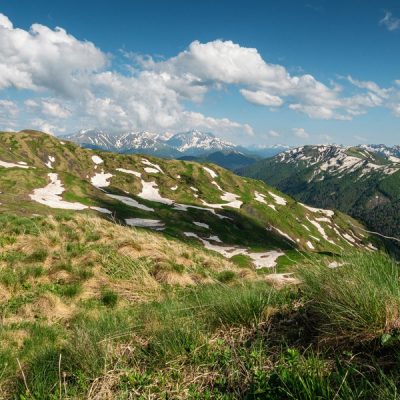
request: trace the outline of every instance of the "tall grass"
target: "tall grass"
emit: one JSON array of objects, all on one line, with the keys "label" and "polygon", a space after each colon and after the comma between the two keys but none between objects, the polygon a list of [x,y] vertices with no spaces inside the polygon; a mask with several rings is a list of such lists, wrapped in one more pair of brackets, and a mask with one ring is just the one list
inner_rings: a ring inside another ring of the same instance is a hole
[{"label": "tall grass", "polygon": [[400,271],[397,263],[384,254],[376,253],[367,254],[363,253],[355,253],[338,260],[338,268],[330,268],[322,264],[305,265],[299,270],[299,274],[304,283],[304,293],[309,301],[308,306],[318,320],[317,324],[323,339],[334,340],[341,342],[367,342],[378,338],[389,339],[391,335],[395,335],[400,326]]}]

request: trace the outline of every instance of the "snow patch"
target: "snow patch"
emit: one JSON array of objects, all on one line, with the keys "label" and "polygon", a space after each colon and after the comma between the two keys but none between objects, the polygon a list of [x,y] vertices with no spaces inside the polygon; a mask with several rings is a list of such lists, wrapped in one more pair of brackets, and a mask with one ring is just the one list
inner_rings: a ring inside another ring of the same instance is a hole
[{"label": "snow patch", "polygon": [[125,219],[126,224],[130,226],[141,227],[149,228],[157,230],[161,230],[165,229],[165,224],[159,220],[151,219],[131,218],[127,218],[129,219]]},{"label": "snow patch", "polygon": [[22,164],[22,162],[14,163],[2,161],[0,159],[0,166],[6,168],[12,168],[14,167],[26,169],[31,168],[25,164],[27,163]]},{"label": "snow patch", "polygon": [[185,237],[192,237],[200,240],[206,249],[211,250],[217,252],[226,258],[231,258],[236,255],[242,254],[250,257],[257,269],[262,268],[271,268],[275,266],[277,258],[285,254],[283,252],[275,250],[259,253],[250,252],[245,248],[241,248],[234,246],[223,246],[210,243],[209,241],[200,237],[196,233],[190,232],[184,232]]},{"label": "snow patch", "polygon": [[94,154],[91,158],[93,162],[97,165],[102,164],[104,162],[99,156],[95,155]]},{"label": "snow patch", "polygon": [[273,197],[276,203],[276,204],[281,205],[286,205],[287,203],[287,201],[282,197],[270,191],[268,193]]},{"label": "snow patch", "polygon": [[154,212],[154,209],[146,206],[137,202],[137,201],[129,197],[125,196],[111,194],[107,194],[108,197],[115,199],[119,201],[128,206],[143,210],[145,211]]},{"label": "snow patch", "polygon": [[48,160],[45,164],[49,169],[53,169],[53,165],[52,165],[55,161],[55,157],[53,156],[48,155],[50,156],[48,156]]},{"label": "snow patch", "polygon": [[89,208],[92,209],[101,213],[106,214],[111,214],[113,213],[109,210],[105,208],[93,206]]},{"label": "snow patch", "polygon": [[97,173],[92,177],[91,178],[91,184],[96,187],[99,188],[106,187],[110,185],[110,182],[108,181],[113,175],[110,173],[104,173],[104,171],[100,172],[102,173]]},{"label": "snow patch", "polygon": [[256,191],[254,193],[255,196],[255,200],[259,202],[267,204],[266,200],[265,199],[265,195],[260,193]]},{"label": "snow patch", "polygon": [[[157,164],[155,164],[144,158],[142,158],[142,164],[147,165],[147,166],[157,170],[158,172],[163,173],[164,173],[160,166]],[[144,168],[145,170],[147,169],[145,168]]]},{"label": "snow patch", "polygon": [[116,168],[116,170],[127,174],[131,174],[137,177],[141,178],[142,174],[136,171],[122,168]]},{"label": "snow patch", "polygon": [[334,211],[326,209],[315,208],[304,204],[302,203],[298,203],[301,205],[305,208],[312,212],[317,213],[322,213],[329,217],[331,217],[334,215]]},{"label": "snow patch", "polygon": [[307,241],[306,244],[310,249],[314,250],[315,248],[311,242],[309,241]]},{"label": "snow patch", "polygon": [[193,222],[194,225],[208,229],[210,229],[209,225],[205,223],[194,221]]},{"label": "snow patch", "polygon": [[70,202],[64,201],[60,195],[65,191],[65,190],[61,182],[58,178],[58,174],[54,173],[49,173],[48,176],[50,179],[50,183],[43,188],[34,189],[33,193],[29,195],[32,200],[45,205],[52,208],[64,209],[75,210],[80,210],[87,209],[87,206],[77,202]]},{"label": "snow patch", "polygon": [[140,197],[146,200],[152,201],[164,204],[170,205],[174,203],[174,201],[163,197],[160,195],[158,186],[156,182],[155,181],[147,182],[142,179],[141,178],[142,190],[138,195]]},{"label": "snow patch", "polygon": [[214,171],[211,169],[207,167],[203,167],[203,168],[213,179],[219,176],[218,175],[215,171]]}]

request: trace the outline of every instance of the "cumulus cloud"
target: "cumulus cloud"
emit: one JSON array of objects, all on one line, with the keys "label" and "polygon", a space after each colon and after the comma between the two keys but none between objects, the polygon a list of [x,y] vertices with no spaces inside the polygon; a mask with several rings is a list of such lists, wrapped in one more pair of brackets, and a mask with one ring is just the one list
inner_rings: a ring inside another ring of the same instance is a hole
[{"label": "cumulus cloud", "polygon": [[31,127],[49,134],[54,135],[57,133],[60,133],[65,132],[65,128],[58,126],[57,126],[53,124],[47,120],[39,119],[41,118],[36,118],[31,121]]},{"label": "cumulus cloud", "polygon": [[47,89],[63,95],[74,96],[82,89],[82,76],[99,70],[107,64],[107,56],[92,43],[78,40],[63,29],[58,27],[53,30],[43,25],[33,24],[28,32],[14,27],[6,16],[1,15],[0,20],[0,89],[11,87],[20,89],[43,90]]},{"label": "cumulus cloud", "polygon": [[[248,123],[235,121],[227,118],[216,118],[193,111],[196,104],[201,103],[207,93],[230,86],[237,90],[247,102],[274,110],[285,107],[317,119],[350,119],[366,112],[368,108],[383,106],[391,108],[396,116],[400,101],[394,100],[392,90],[381,88],[372,81],[360,81],[348,76],[348,80],[358,92],[351,96],[344,96],[342,87],[335,84],[326,85],[309,74],[292,75],[281,65],[266,62],[257,49],[244,47],[231,41],[217,40],[205,43],[194,41],[183,51],[173,57],[161,60],[146,56],[128,54],[127,59],[130,64],[124,73],[113,69],[112,58],[91,42],[79,40],[58,26],[54,30],[40,24],[33,24],[29,30],[17,29],[6,16],[0,14],[0,89],[15,88],[32,94],[32,98],[25,101],[23,105],[33,125],[52,132],[96,126],[109,131],[134,130],[176,131],[194,128],[214,131],[223,135],[254,135],[253,129]],[[297,130],[300,138],[308,133]]]},{"label": "cumulus cloud", "polygon": [[25,105],[29,108],[41,113],[45,116],[53,118],[65,119],[71,116],[71,111],[63,104],[53,99],[40,99],[36,100],[32,99],[25,100]]},{"label": "cumulus cloud", "polygon": [[394,31],[400,29],[400,19],[392,15],[394,14],[390,13],[392,12],[386,11],[384,17],[379,21],[380,25],[382,25],[386,27],[389,31]]},{"label": "cumulus cloud", "polygon": [[271,95],[261,90],[253,91],[252,91],[245,89],[241,89],[240,92],[246,100],[250,102],[251,103],[264,106],[273,106],[278,107],[282,105],[283,104],[283,100],[279,97],[277,96]]},{"label": "cumulus cloud", "polygon": [[292,128],[292,131],[296,137],[304,139],[309,138],[310,136],[308,132],[306,132],[304,128]]}]

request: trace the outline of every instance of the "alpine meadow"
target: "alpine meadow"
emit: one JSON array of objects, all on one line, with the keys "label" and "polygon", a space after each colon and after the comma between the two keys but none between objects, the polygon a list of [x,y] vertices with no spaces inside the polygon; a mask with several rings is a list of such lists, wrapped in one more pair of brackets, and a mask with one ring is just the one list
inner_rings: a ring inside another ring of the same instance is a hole
[{"label": "alpine meadow", "polygon": [[400,32],[400,5],[394,1],[303,1],[211,0],[187,2],[182,0],[55,2],[45,1],[0,2],[0,400],[187,400],[269,399],[274,400],[400,400],[400,85],[398,39]]}]

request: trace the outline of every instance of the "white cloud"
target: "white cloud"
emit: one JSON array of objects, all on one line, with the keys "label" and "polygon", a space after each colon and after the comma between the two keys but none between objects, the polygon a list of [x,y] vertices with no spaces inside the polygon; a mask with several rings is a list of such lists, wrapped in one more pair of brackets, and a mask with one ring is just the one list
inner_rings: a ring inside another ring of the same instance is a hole
[{"label": "white cloud", "polygon": [[240,92],[246,100],[253,104],[265,106],[273,106],[278,107],[282,105],[283,101],[280,97],[271,95],[261,90],[253,91],[252,91],[245,89],[241,89]]},{"label": "white cloud", "polygon": [[161,61],[148,56],[128,56],[128,61],[132,63],[125,74],[113,70],[110,57],[90,42],[79,40],[61,28],[52,29],[36,23],[28,30],[15,28],[7,17],[0,13],[0,90],[11,87],[33,93],[32,98],[25,101],[25,107],[36,127],[41,126],[52,133],[94,126],[110,131],[131,130],[177,131],[194,128],[212,130],[219,134],[241,137],[255,134],[249,123],[223,118],[216,118],[189,110],[188,104],[201,103],[208,92],[232,85],[248,102],[276,109],[285,105],[291,110],[319,119],[349,119],[366,112],[368,108],[383,106],[391,108],[396,116],[398,100],[393,98],[393,89],[383,89],[373,82],[359,81],[348,76],[348,80],[358,92],[350,97],[343,96],[343,88],[333,83],[326,85],[308,74],[291,75],[284,66],[266,62],[256,49],[244,47],[231,41],[215,40],[207,43],[193,42],[186,49],[175,56]]},{"label": "white cloud", "polygon": [[63,132],[66,130],[62,127],[54,125],[48,121],[38,118],[30,121],[31,127],[49,134],[54,135],[59,132]]},{"label": "white cloud", "polygon": [[268,135],[272,137],[277,137],[281,136],[281,134],[275,130],[269,130]]},{"label": "white cloud", "polygon": [[22,89],[42,90],[47,89],[64,95],[75,96],[82,88],[83,77],[88,73],[97,71],[106,66],[107,56],[92,43],[78,40],[63,29],[58,27],[53,30],[43,25],[33,24],[29,31],[14,28],[6,16],[0,14],[0,89],[11,87]]},{"label": "white cloud", "polygon": [[3,28],[9,29],[13,29],[13,26],[11,22],[8,17],[0,13],[0,27]]},{"label": "white cloud", "polygon": [[36,99],[38,100],[31,99],[27,99],[24,103],[27,107],[38,112],[38,111],[42,113],[42,115],[53,118],[65,119],[71,116],[71,111],[66,107],[62,104],[53,99]]},{"label": "white cloud", "polygon": [[389,31],[394,31],[398,29],[400,29],[400,19],[396,17],[393,16],[391,12],[387,11],[386,11],[384,16],[379,22],[380,24],[385,26]]},{"label": "white cloud", "polygon": [[389,94],[390,90],[388,89],[383,89],[378,86],[375,82],[369,81],[362,81],[354,79],[350,76],[346,77],[349,81],[351,83],[355,86],[362,89],[366,89],[371,92],[383,98],[387,98]]},{"label": "white cloud", "polygon": [[306,129],[302,128],[292,128],[292,131],[296,137],[302,138],[305,139],[310,137],[309,133],[304,130]]}]

